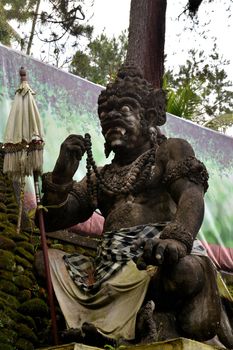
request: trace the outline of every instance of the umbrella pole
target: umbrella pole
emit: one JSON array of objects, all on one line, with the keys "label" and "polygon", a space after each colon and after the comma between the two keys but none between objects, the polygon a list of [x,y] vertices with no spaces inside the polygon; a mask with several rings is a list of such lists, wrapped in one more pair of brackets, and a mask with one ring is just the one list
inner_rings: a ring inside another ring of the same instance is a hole
[{"label": "umbrella pole", "polygon": [[41,207],[40,191],[39,189],[38,174],[34,172],[34,182],[36,197],[39,226],[41,237],[41,241],[44,259],[45,270],[47,283],[48,299],[49,302],[51,319],[52,333],[54,345],[58,345],[58,336],[57,329],[56,314],[55,310],[54,297],[52,283],[49,265],[48,249],[47,245],[45,229],[44,224],[43,210]]},{"label": "umbrella pole", "polygon": [[24,195],[25,182],[25,178],[21,177],[20,186],[20,190],[19,205],[19,209],[18,218],[17,227],[16,231],[18,235],[20,232],[22,220],[23,209]]}]

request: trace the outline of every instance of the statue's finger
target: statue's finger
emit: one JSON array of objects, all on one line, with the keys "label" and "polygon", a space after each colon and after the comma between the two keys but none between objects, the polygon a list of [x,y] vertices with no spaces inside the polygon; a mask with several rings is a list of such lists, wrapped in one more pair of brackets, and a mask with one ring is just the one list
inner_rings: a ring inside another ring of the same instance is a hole
[{"label": "statue's finger", "polygon": [[153,239],[148,239],[145,244],[143,253],[143,257],[146,263],[151,264],[153,259],[153,255],[154,243]]},{"label": "statue's finger", "polygon": [[146,270],[147,266],[147,265],[141,256],[140,259],[139,257],[137,261],[136,265],[137,263],[137,268],[140,270]]},{"label": "statue's finger", "polygon": [[158,265],[161,265],[163,263],[164,259],[164,253],[166,248],[166,244],[160,244],[162,243],[158,244],[155,248],[154,255],[156,261]]},{"label": "statue's finger", "polygon": [[167,264],[172,264],[177,263],[179,259],[179,255],[178,252],[177,247],[176,247],[172,245],[170,245],[169,248],[166,249],[165,253],[166,257],[165,255],[166,261],[169,263]]},{"label": "statue's finger", "polygon": [[144,240],[146,239],[140,238],[136,240],[135,240],[130,248],[130,250],[136,252],[139,248],[143,248],[145,244],[146,241]]}]

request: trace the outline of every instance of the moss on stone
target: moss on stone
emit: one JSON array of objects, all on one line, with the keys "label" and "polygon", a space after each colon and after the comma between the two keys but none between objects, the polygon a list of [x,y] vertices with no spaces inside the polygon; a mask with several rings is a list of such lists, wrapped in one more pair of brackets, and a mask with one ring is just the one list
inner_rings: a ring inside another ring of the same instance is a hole
[{"label": "moss on stone", "polygon": [[8,211],[7,210],[7,206],[2,202],[0,202],[0,210],[4,212]]},{"label": "moss on stone", "polygon": [[8,217],[7,213],[4,213],[0,212],[0,216],[1,226],[3,223],[7,223],[8,221]]},{"label": "moss on stone", "polygon": [[10,329],[14,328],[16,324],[14,320],[12,320],[9,316],[4,313],[1,313],[0,316],[0,329]]},{"label": "moss on stone", "polygon": [[23,266],[19,265],[16,266],[15,274],[13,275],[20,275],[25,273],[25,268]]},{"label": "moss on stone", "polygon": [[25,249],[27,251],[32,254],[34,254],[34,248],[33,244],[32,244],[28,242],[22,241],[24,242],[19,242],[17,245],[17,247],[21,247]]},{"label": "moss on stone", "polygon": [[23,258],[24,258],[30,262],[33,263],[34,259],[34,256],[22,247],[18,247],[18,245],[15,249],[15,254],[16,254],[22,257]]},{"label": "moss on stone", "polygon": [[1,278],[11,281],[13,280],[13,274],[14,276],[13,272],[10,271],[0,270],[0,278]]},{"label": "moss on stone", "polygon": [[17,323],[21,323],[26,324],[29,328],[37,330],[36,329],[36,324],[33,318],[32,317],[23,315],[16,310],[13,310],[11,307],[5,306],[2,311],[14,321]]},{"label": "moss on stone", "polygon": [[16,228],[14,225],[14,230],[8,232],[8,237],[12,239],[14,239],[12,240],[16,242],[25,241],[29,241],[29,240],[28,236],[24,233],[17,234],[16,232]]},{"label": "moss on stone", "polygon": [[43,316],[48,315],[48,307],[46,303],[41,299],[37,298],[35,298],[21,304],[18,309],[18,311],[25,315],[34,316]]},{"label": "moss on stone", "polygon": [[17,224],[18,220],[18,214],[9,213],[8,215],[7,213],[7,217],[8,221],[14,224]]},{"label": "moss on stone", "polygon": [[0,235],[0,249],[2,249],[12,251],[15,249],[16,245],[14,241],[13,240],[2,235]]},{"label": "moss on stone", "polygon": [[22,266],[22,267],[27,269],[32,270],[33,266],[32,267],[32,263],[29,262],[25,259],[17,255],[15,256],[15,260],[17,264]]},{"label": "moss on stone", "polygon": [[27,326],[27,325],[20,323],[21,324],[16,324],[16,328],[15,328],[19,336],[19,337],[24,338],[31,341],[34,344],[38,342],[37,336],[35,334],[32,329]]},{"label": "moss on stone", "polygon": [[4,343],[0,341],[0,349],[9,350],[16,350],[15,346],[13,345],[9,345],[11,344]]},{"label": "moss on stone", "polygon": [[19,296],[18,294],[18,299],[20,303],[22,303],[31,299],[32,295],[32,292],[28,289],[24,289],[26,290],[21,290]]},{"label": "moss on stone", "polygon": [[7,206],[7,210],[18,210],[18,205],[15,203],[9,203]]},{"label": "moss on stone", "polygon": [[64,250],[64,246],[62,244],[58,243],[54,244],[50,244],[50,248],[61,250],[63,251]]},{"label": "moss on stone", "polygon": [[16,228],[15,225],[13,225],[9,223],[9,225],[6,225],[6,224],[1,227],[1,222],[0,224],[0,230],[2,227],[2,233],[3,235],[8,237],[14,240],[14,236],[16,232]]},{"label": "moss on stone", "polygon": [[15,258],[14,254],[12,254],[12,253],[2,249],[0,249],[0,269],[4,269],[8,271],[14,271],[16,267]]},{"label": "moss on stone", "polygon": [[34,350],[34,348],[33,344],[29,341],[23,338],[19,338],[16,343],[15,345],[17,350]]},{"label": "moss on stone", "polygon": [[13,277],[13,280],[16,286],[20,287],[24,289],[29,289],[33,287],[33,283],[30,279],[30,278],[24,275],[21,275]]},{"label": "moss on stone", "polygon": [[19,306],[19,302],[15,296],[12,296],[2,291],[0,291],[0,300],[4,302],[5,302],[6,305],[9,305],[14,308],[18,308]]},{"label": "moss on stone", "polygon": [[5,343],[14,344],[16,341],[18,337],[17,333],[14,330],[10,329],[5,329],[7,328],[0,330],[0,343]]},{"label": "moss on stone", "polygon": [[0,282],[0,290],[4,292],[12,295],[16,295],[19,294],[19,289],[15,284],[8,280],[1,279]]},{"label": "moss on stone", "polygon": [[37,282],[34,272],[30,270],[25,270],[24,273],[28,278],[31,278],[29,279],[35,283]]}]

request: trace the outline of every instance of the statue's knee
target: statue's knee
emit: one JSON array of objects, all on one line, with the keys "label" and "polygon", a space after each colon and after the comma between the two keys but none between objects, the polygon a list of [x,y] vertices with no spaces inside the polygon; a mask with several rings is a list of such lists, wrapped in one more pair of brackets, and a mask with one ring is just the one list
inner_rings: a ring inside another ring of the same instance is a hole
[{"label": "statue's knee", "polygon": [[[208,315],[208,317],[203,317],[203,316],[197,319],[196,317],[192,317],[192,315],[184,317],[184,315],[183,315],[179,317],[178,316],[179,325],[184,336],[188,338],[192,338],[198,341],[203,341],[211,339],[216,335],[219,328],[220,322],[219,317],[211,317],[211,315]],[[201,309],[201,304],[200,307]]]},{"label": "statue's knee", "polygon": [[190,296],[194,294],[199,292],[202,288],[204,284],[204,272],[202,267],[197,257],[189,255],[180,260],[176,265],[166,269],[164,276],[164,287],[166,291],[170,293],[173,292],[181,296]]}]

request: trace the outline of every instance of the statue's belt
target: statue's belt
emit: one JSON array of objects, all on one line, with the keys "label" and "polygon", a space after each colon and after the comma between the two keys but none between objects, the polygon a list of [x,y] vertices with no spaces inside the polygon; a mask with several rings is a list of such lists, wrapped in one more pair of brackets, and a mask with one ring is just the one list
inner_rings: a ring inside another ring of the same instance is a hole
[{"label": "statue's belt", "polygon": [[[119,230],[111,231],[104,233],[101,246],[99,248],[96,258],[88,257],[77,253],[64,255],[64,260],[71,277],[80,289],[85,292],[96,292],[103,282],[107,280],[118,271],[130,260],[137,260],[141,255],[144,249],[140,248],[136,250],[132,250],[132,247],[135,241],[139,239],[149,239],[158,236],[163,229],[169,222],[162,223],[159,223],[136,226],[128,228],[123,228]],[[195,240],[191,254],[202,255],[207,255],[206,251],[199,240]]]}]

